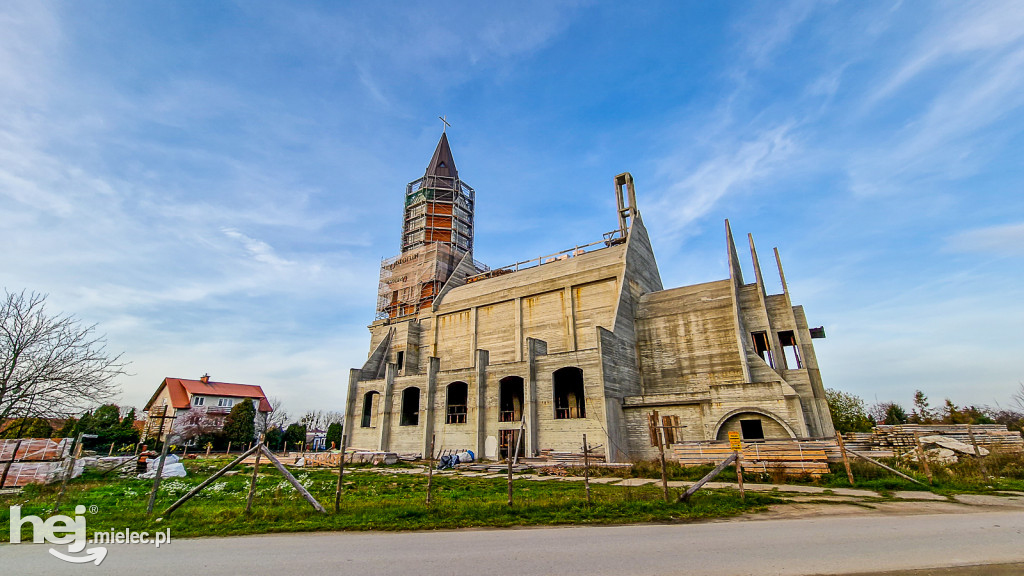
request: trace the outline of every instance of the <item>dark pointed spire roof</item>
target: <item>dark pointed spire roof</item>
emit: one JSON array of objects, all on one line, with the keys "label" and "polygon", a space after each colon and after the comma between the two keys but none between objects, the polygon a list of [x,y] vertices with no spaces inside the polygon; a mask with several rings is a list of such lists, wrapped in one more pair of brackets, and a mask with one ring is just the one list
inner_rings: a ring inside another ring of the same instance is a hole
[{"label": "dark pointed spire roof", "polygon": [[446,134],[447,133],[443,132],[428,166],[425,173],[426,178],[435,177],[450,178],[454,179],[458,178],[458,174]]}]

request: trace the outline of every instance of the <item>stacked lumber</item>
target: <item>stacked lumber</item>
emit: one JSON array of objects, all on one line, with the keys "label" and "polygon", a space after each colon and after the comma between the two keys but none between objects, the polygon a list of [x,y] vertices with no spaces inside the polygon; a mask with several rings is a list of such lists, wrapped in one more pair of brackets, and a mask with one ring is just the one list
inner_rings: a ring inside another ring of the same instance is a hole
[{"label": "stacked lumber", "polygon": [[[530,463],[542,466],[554,466],[577,467],[583,466],[585,461],[583,452],[559,451],[548,449],[542,449],[538,458],[533,458],[527,459],[521,458],[520,461],[529,461]],[[589,454],[589,461],[591,465],[603,465],[606,461],[606,457],[604,453],[591,451]]]},{"label": "stacked lumber", "polygon": [[[784,440],[770,440],[761,442],[746,442],[742,444],[743,462],[744,469],[765,472],[781,472],[787,475],[799,475],[806,474],[816,477],[830,472],[828,465],[830,451],[839,459],[838,448],[833,441],[822,440],[810,441]],[[682,466],[689,466],[720,463],[733,453],[727,441],[682,442],[673,446],[674,454]]]},{"label": "stacked lumber", "polygon": [[70,454],[72,439],[33,439],[20,439],[10,439],[0,440],[0,473],[11,462],[7,477],[2,487],[21,487],[31,483],[47,484],[58,480],[65,468],[65,460]]},{"label": "stacked lumber", "polygon": [[[917,436],[943,435],[971,445],[971,435],[966,424],[944,425],[922,425],[906,424],[904,425],[881,425],[876,427],[870,435],[872,445],[878,448],[906,452],[915,449]],[[985,448],[1011,452],[1024,452],[1024,441],[1020,432],[1007,430],[1005,425],[993,424],[991,425],[970,425],[970,431],[978,445]]]}]

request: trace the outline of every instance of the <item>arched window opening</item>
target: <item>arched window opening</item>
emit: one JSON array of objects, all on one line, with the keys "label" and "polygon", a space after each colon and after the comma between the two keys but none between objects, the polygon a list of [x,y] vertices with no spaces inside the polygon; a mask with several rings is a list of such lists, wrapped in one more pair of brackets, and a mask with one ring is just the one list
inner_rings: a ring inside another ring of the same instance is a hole
[{"label": "arched window opening", "polygon": [[375,426],[379,399],[380,394],[375,391],[369,391],[364,396],[363,407],[362,412],[361,427],[366,428]]},{"label": "arched window opening", "polygon": [[516,376],[510,376],[502,379],[499,383],[499,422],[518,422],[522,420],[523,401],[524,393],[524,383],[523,378]]},{"label": "arched window opening", "polygon": [[420,397],[420,389],[415,387],[405,388],[402,394],[402,403],[400,421],[401,426],[418,426]]},{"label": "arched window opening", "polygon": [[554,387],[555,419],[585,418],[585,396],[583,376],[583,371],[575,367],[567,367],[555,371],[553,375]]},{"label": "arched window opening", "polygon": [[467,422],[468,390],[468,384],[460,381],[451,383],[447,386],[446,399],[447,414],[446,419],[446,424],[463,424]]}]

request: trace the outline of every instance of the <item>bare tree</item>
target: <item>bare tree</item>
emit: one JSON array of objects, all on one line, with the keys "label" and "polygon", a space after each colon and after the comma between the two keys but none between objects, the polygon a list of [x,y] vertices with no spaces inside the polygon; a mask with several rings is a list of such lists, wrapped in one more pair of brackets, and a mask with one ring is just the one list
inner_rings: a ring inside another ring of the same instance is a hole
[{"label": "bare tree", "polygon": [[267,420],[267,429],[274,428],[284,429],[289,422],[289,415],[283,404],[283,400],[278,396],[272,396],[267,399],[273,411],[272,411]]},{"label": "bare tree", "polygon": [[95,335],[95,325],[83,326],[74,316],[59,314],[50,316],[45,309],[46,296],[35,293],[10,293],[5,290],[5,298],[0,304],[0,419],[28,415],[48,417],[65,417],[79,413],[84,408],[112,400],[118,391],[113,379],[125,374],[126,362],[122,361],[121,354],[113,355],[107,352],[104,337]]},{"label": "bare tree", "polygon": [[1024,382],[1021,382],[1017,391],[1013,393],[1011,397],[1016,407],[1022,411],[1024,411]]},{"label": "bare tree", "polygon": [[307,411],[304,416],[300,419],[300,423],[306,426],[307,430],[315,430],[313,429],[325,430],[331,423],[343,423],[344,419],[344,413],[335,411],[314,410],[312,411]]},{"label": "bare tree", "polygon": [[174,427],[183,439],[187,440],[191,440],[220,430],[217,421],[209,417],[204,410],[194,408],[187,411],[185,415],[175,423]]}]

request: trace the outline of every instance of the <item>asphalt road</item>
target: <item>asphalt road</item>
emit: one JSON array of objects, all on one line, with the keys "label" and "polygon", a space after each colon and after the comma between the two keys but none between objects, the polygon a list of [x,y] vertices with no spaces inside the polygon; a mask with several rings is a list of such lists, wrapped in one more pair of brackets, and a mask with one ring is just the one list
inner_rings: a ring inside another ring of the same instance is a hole
[{"label": "asphalt road", "polygon": [[[785,575],[844,574],[986,564],[1012,564],[999,569],[1000,574],[1024,573],[1024,512],[1014,510],[960,514],[833,517],[769,520],[745,520],[683,525],[648,525],[387,533],[318,533],[175,540],[159,549],[142,545],[108,545],[108,555],[100,566],[68,564],[49,555],[46,545],[0,544],[0,573],[14,575],[110,574],[117,575],[163,574],[217,576],[298,574],[302,575],[379,574],[419,576],[465,574],[533,576],[562,574],[609,575],[729,575],[762,574]],[[967,567],[961,571],[942,571],[935,574],[980,574]]]}]

